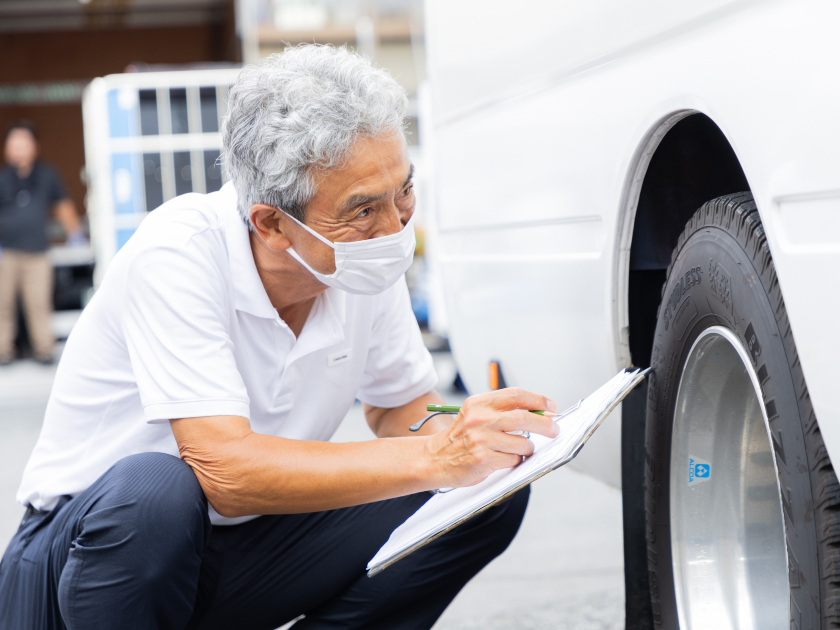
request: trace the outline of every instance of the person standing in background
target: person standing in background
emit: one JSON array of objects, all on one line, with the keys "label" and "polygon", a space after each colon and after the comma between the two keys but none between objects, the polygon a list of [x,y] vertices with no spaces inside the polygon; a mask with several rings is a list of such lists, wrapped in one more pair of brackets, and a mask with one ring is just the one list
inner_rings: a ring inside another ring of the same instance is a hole
[{"label": "person standing in background", "polygon": [[50,217],[53,213],[66,230],[68,245],[82,245],[86,243],[75,204],[66,194],[59,175],[53,167],[38,160],[39,148],[36,128],[30,121],[12,122],[6,129],[4,140],[5,165],[0,171],[0,294],[0,366],[13,362],[17,319],[16,315],[17,295],[21,295],[28,329],[36,360],[45,364],[53,362],[54,339],[51,329],[53,271],[47,255],[48,241],[47,230]]}]

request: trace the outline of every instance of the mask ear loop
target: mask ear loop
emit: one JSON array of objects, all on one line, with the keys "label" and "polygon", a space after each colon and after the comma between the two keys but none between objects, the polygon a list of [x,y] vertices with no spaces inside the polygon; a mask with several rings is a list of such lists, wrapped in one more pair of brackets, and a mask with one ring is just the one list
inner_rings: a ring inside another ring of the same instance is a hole
[{"label": "mask ear loop", "polygon": [[[409,431],[416,432],[430,419],[438,415],[457,415],[458,412],[438,411],[429,415],[420,421],[409,427]],[[440,488],[428,491],[432,494],[441,494],[449,492],[456,488]]]},{"label": "mask ear loop", "polygon": [[409,431],[414,432],[419,431],[423,426],[426,422],[435,416],[440,415],[457,415],[457,412],[439,411],[429,415],[420,421],[416,423],[409,427]]},{"label": "mask ear loop", "polygon": [[[457,415],[458,412],[439,411],[429,415],[420,421],[409,427],[409,431],[416,432],[430,419],[438,415]],[[441,494],[450,492],[456,488],[440,488],[428,491],[432,494]]]},{"label": "mask ear loop", "polygon": [[284,210],[280,209],[285,215],[293,221],[310,234],[328,246],[335,251],[335,244],[328,240],[324,237],[311,228],[300,221],[290,214]]}]

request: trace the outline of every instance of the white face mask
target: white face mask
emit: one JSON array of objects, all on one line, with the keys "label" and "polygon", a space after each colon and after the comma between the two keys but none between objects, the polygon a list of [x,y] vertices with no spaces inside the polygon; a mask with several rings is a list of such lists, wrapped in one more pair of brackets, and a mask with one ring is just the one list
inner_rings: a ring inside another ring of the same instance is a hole
[{"label": "white face mask", "polygon": [[292,248],[287,249],[288,253],[325,285],[351,293],[370,295],[381,293],[393,285],[407,270],[412,262],[416,243],[413,225],[414,214],[401,231],[387,236],[358,241],[332,243],[316,232],[293,217],[287,215],[307,231],[334,250],[335,270],[332,274],[323,274],[314,269]]}]

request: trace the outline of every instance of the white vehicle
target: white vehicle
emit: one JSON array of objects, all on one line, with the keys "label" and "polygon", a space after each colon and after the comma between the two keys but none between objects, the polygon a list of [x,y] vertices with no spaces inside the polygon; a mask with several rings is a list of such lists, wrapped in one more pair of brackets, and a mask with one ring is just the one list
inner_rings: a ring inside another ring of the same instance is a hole
[{"label": "white vehicle", "polygon": [[426,31],[433,118],[431,125],[439,276],[443,279],[452,349],[466,385],[473,392],[488,389],[488,362],[498,361],[506,383],[551,395],[563,406],[592,391],[623,366],[653,366],[648,388],[624,403],[620,418],[608,420],[580,455],[581,467],[612,484],[623,484],[628,628],[739,629],[826,629],[840,626],[840,488],[831,461],[840,461],[840,406],[834,398],[840,382],[840,281],[840,36],[840,5],[826,0],[586,1],[460,2],[428,1]]},{"label": "white vehicle", "polygon": [[96,264],[95,280],[97,285],[114,255],[131,236],[148,213],[175,196],[191,192],[212,192],[222,187],[223,175],[218,160],[221,148],[220,122],[226,110],[227,92],[239,73],[239,68],[229,67],[129,73],[96,78],[86,89],[83,100],[88,205]]}]

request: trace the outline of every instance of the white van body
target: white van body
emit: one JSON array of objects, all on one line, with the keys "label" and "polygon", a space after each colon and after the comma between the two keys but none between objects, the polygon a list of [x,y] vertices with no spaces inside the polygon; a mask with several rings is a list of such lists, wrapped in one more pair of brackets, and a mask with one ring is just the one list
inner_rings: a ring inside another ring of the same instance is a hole
[{"label": "white van body", "polygon": [[[631,363],[628,342],[628,268],[637,201],[647,166],[661,139],[678,120],[695,113],[705,114],[720,128],[737,156],[759,208],[816,415],[831,458],[840,463],[840,409],[833,397],[840,379],[840,329],[838,325],[840,240],[840,5],[826,0],[706,0],[702,2],[591,0],[498,2],[427,0],[426,31],[431,92],[437,262],[445,290],[450,341],[464,381],[471,392],[488,390],[487,363],[500,360],[507,383],[553,396],[563,409]],[[611,484],[620,485],[620,421],[609,418],[578,457],[577,466]]]}]

